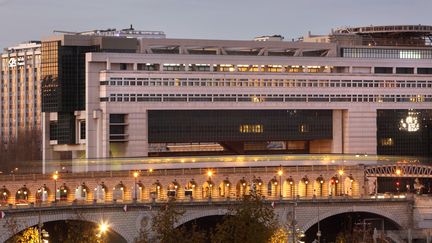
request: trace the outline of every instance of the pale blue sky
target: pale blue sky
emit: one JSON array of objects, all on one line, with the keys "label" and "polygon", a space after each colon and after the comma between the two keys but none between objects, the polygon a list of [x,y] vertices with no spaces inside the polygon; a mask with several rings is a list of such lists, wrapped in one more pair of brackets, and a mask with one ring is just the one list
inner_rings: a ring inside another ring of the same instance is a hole
[{"label": "pale blue sky", "polygon": [[132,23],[136,29],[147,30],[162,30],[171,38],[247,39],[260,35],[275,34],[281,34],[287,39],[296,38],[306,34],[309,30],[316,34],[326,34],[333,28],[344,26],[398,24],[417,24],[432,25],[432,20],[430,12],[432,8],[432,0],[278,0],[127,0],[0,0],[0,50],[10,45],[32,39],[38,39],[51,34],[53,30],[83,31],[87,30],[113,28],[126,28]]}]

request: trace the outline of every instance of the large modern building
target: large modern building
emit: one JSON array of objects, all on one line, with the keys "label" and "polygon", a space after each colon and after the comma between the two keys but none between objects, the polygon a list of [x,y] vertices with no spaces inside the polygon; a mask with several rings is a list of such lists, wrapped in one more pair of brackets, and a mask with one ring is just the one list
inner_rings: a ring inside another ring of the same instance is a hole
[{"label": "large modern building", "polygon": [[0,68],[1,72],[0,77],[0,141],[7,142],[18,137],[18,133],[26,129],[40,129],[41,123],[41,67],[40,63],[41,53],[40,47],[41,45],[39,41],[32,41],[4,49],[4,53],[1,56]]},{"label": "large modern building", "polygon": [[333,153],[432,156],[432,49],[431,43],[432,26],[405,26],[382,26],[338,29],[327,36],[308,36],[296,41],[284,41],[281,36],[261,37],[254,41],[232,40],[212,40],[122,37],[75,34],[60,35],[42,40],[44,160],[63,158],[90,158],[220,154],[311,153]]}]

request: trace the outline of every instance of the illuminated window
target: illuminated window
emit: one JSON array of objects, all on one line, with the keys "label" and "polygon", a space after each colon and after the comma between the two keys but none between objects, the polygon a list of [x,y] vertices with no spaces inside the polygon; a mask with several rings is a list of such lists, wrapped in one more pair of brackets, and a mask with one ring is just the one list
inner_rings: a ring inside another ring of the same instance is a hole
[{"label": "illuminated window", "polygon": [[381,139],[381,145],[384,146],[393,146],[394,144],[394,140],[391,138],[385,138]]},{"label": "illuminated window", "polygon": [[306,124],[303,124],[299,125],[299,132],[304,133],[308,132],[309,130],[308,126]]},{"label": "illuminated window", "polygon": [[263,133],[263,125],[243,124],[245,125],[240,125],[240,133]]},{"label": "illuminated window", "polygon": [[400,120],[399,130],[402,130],[410,132],[415,132],[419,130],[420,126],[418,120],[418,113],[416,112],[410,111],[409,113],[408,111],[408,116],[405,118]]}]

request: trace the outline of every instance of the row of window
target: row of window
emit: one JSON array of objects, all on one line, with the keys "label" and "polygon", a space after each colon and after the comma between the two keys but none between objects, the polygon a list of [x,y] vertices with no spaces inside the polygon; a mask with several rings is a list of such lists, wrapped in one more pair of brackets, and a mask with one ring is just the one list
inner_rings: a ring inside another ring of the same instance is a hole
[{"label": "row of window", "polygon": [[332,95],[326,94],[267,94],[263,95],[243,94],[124,94],[119,93],[115,94],[112,94],[108,97],[101,97],[100,102],[181,102],[252,102],[256,103],[267,102],[432,102],[432,95],[388,95],[354,94],[336,94]]},{"label": "row of window", "polygon": [[222,86],[237,87],[235,86],[244,87],[383,87],[406,88],[432,88],[432,80],[428,81],[418,80],[315,80],[293,79],[266,79],[230,78],[149,78],[110,78],[110,81],[100,81],[100,85],[119,86],[210,86],[217,87]]},{"label": "row of window", "polygon": [[342,48],[342,57],[351,58],[368,58],[391,59],[432,59],[432,50],[418,49],[391,49],[369,48]]},{"label": "row of window", "polygon": [[[334,67],[324,66],[314,66],[292,65],[282,65],[278,64],[268,65],[261,65],[239,64],[238,65],[232,64],[181,64],[177,63],[171,64],[147,63],[137,63],[137,70],[144,71],[186,71],[209,72],[213,71],[216,72],[283,72],[296,73],[303,72],[310,73],[333,72]],[[133,66],[129,64],[125,63],[119,63],[119,70],[127,70],[132,68]]]}]

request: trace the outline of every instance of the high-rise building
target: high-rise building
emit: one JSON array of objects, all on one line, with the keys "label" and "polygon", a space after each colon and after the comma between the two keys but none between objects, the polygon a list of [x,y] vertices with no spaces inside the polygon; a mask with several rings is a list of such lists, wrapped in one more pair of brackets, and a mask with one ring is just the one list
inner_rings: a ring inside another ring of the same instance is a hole
[{"label": "high-rise building", "polygon": [[[52,66],[54,70],[63,70],[61,75],[44,69],[43,79],[45,159],[57,158],[62,154],[72,157],[100,158],[115,157],[182,155],[290,153],[400,154],[422,156],[432,156],[432,48],[430,44],[432,26],[384,26],[352,28],[334,31],[327,37],[305,38],[301,41],[285,41],[278,35],[277,39],[260,38],[254,41],[224,40],[99,38],[64,34],[58,40],[44,40],[42,44],[42,65]],[[79,61],[68,61],[67,53],[79,53]],[[54,58],[52,62],[44,61],[45,56]],[[68,49],[78,45],[81,51]],[[74,70],[65,72],[65,65]]]},{"label": "high-rise building", "polygon": [[4,49],[4,53],[1,56],[0,71],[1,69],[0,80],[0,136],[4,143],[18,137],[18,133],[26,129],[40,129],[41,121],[41,57],[40,42],[36,41],[30,41],[30,42],[7,48]]}]

